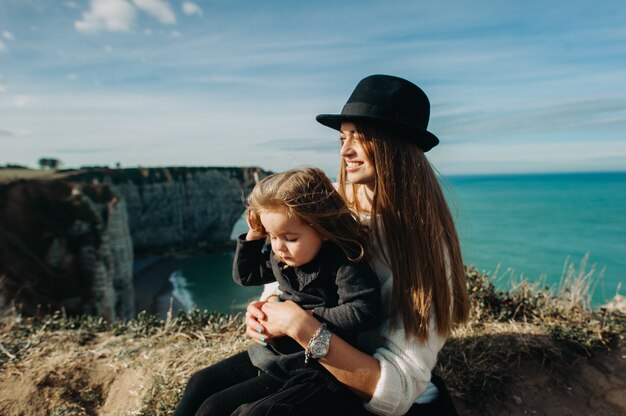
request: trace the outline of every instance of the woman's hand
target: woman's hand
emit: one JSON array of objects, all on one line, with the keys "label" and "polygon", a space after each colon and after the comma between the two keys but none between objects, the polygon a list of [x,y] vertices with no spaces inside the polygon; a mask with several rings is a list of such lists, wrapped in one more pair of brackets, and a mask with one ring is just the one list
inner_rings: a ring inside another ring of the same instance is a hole
[{"label": "woman's hand", "polygon": [[267,303],[266,301],[251,301],[248,306],[245,315],[246,335],[254,341],[262,345],[266,345],[267,339],[267,335],[263,326],[260,321],[265,319],[266,317],[262,309],[263,305]]},{"label": "woman's hand", "polygon": [[[272,337],[289,336],[305,348],[310,339],[320,326],[320,322],[313,316],[310,310],[305,311],[292,301],[280,302],[272,301],[270,297],[267,302],[260,301],[252,302],[249,306],[246,315],[247,334],[257,342],[260,336],[264,336],[271,341]],[[360,351],[334,334],[331,339],[331,345],[327,356],[318,361],[342,383],[358,395],[368,400],[372,397],[381,374],[380,364],[378,360],[367,354]],[[252,329],[256,325],[261,325],[263,334],[250,330],[251,326],[248,322],[254,322]]]},{"label": "woman's hand", "polygon": [[306,311],[292,301],[284,302],[266,302],[260,307],[266,318],[260,318],[260,322],[265,329],[267,334],[272,337],[289,336],[295,339],[297,335],[305,326],[305,322],[310,319],[317,321],[312,316],[312,311]]}]

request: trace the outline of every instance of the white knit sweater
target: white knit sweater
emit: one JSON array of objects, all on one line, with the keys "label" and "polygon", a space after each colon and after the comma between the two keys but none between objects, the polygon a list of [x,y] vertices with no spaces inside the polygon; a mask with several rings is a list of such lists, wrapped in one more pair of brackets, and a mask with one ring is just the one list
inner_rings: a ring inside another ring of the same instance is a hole
[{"label": "white knit sweater", "polygon": [[[364,334],[359,339],[359,347],[372,352],[374,357],[380,362],[381,374],[374,393],[370,401],[365,404],[366,409],[373,413],[381,415],[404,415],[420,395],[425,392],[430,383],[431,372],[436,363],[438,353],[445,343],[445,339],[437,333],[434,313],[431,313],[429,325],[429,335],[426,342],[420,342],[417,338],[406,339],[401,319],[394,331],[390,329],[388,317],[376,331]],[[392,301],[392,285],[393,277],[390,269],[383,255],[383,249],[374,238],[373,245],[370,252],[371,256],[370,263],[380,281],[383,306],[389,305]]]}]

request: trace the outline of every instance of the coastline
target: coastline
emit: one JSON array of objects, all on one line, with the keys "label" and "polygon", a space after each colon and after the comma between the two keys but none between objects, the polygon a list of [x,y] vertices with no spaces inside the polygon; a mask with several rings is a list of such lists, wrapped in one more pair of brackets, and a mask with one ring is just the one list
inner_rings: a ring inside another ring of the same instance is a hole
[{"label": "coastline", "polygon": [[135,309],[137,313],[144,311],[164,318],[169,310],[171,299],[172,305],[172,312],[175,313],[179,310],[184,310],[183,305],[173,296],[174,288],[170,279],[172,274],[183,267],[189,259],[189,257],[180,257],[156,256],[147,258],[140,258],[135,262],[140,264],[135,269],[133,278],[135,287],[134,289],[135,297]]}]

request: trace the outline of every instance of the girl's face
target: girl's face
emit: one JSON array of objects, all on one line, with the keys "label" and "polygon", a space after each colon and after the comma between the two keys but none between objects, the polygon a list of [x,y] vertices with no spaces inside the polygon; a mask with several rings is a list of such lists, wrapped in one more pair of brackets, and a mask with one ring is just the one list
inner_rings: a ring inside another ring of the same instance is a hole
[{"label": "girl's face", "polygon": [[375,173],[373,164],[359,140],[355,134],[356,130],[354,123],[348,122],[342,122],[340,134],[341,144],[341,150],[340,154],[346,165],[346,178],[351,183],[364,185],[371,187],[374,183]]},{"label": "girl's face", "polygon": [[300,266],[308,263],[314,259],[321,247],[323,240],[319,233],[311,226],[304,223],[297,219],[291,219],[287,216],[287,212],[286,208],[279,209],[269,211],[262,211],[260,214],[260,219],[270,239],[271,243],[272,251],[280,258],[282,262],[290,266]]}]

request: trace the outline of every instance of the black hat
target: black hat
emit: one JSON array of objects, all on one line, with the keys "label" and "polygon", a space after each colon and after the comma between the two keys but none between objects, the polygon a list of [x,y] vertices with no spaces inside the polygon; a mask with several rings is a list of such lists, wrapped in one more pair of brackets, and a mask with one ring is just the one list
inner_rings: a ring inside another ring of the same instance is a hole
[{"label": "black hat", "polygon": [[427,130],[430,111],[430,103],[425,93],[416,85],[402,78],[386,75],[371,75],[360,81],[356,87],[339,115],[323,114],[317,116],[315,120],[338,131],[343,121],[368,121],[400,133],[408,139],[416,143],[425,153],[439,143],[439,139]]}]

